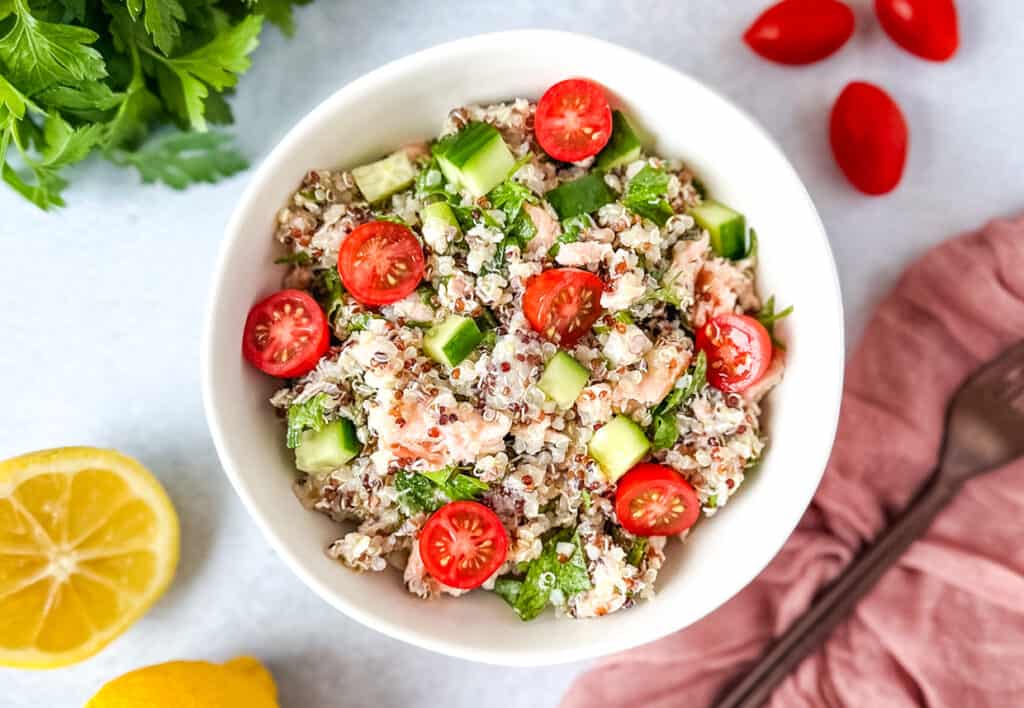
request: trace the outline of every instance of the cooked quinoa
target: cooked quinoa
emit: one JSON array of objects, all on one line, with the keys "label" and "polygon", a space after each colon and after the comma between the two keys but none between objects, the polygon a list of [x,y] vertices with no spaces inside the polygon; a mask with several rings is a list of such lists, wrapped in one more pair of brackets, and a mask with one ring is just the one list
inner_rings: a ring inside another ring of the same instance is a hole
[{"label": "cooked quinoa", "polygon": [[[508,559],[482,586],[491,591],[504,580],[523,581],[528,565],[551,547],[563,562],[579,549],[587,578],[569,594],[555,586],[548,600],[556,612],[576,618],[603,616],[652,596],[659,569],[672,546],[664,537],[636,538],[619,525],[614,509],[616,487],[587,452],[591,437],[617,414],[626,415],[645,430],[652,430],[660,402],[675,389],[692,389],[673,414],[678,437],[667,449],[653,449],[647,459],[673,468],[695,487],[705,517],[712,517],[735,494],[765,448],[759,401],[781,377],[783,362],[779,348],[765,377],[744,393],[724,393],[698,377],[693,331],[721,313],[757,314],[763,307],[755,288],[755,252],[735,260],[719,257],[688,211],[702,202],[703,187],[680,161],[646,155],[602,173],[614,199],[588,215],[562,220],[545,197],[553,188],[594,172],[594,157],[572,165],[550,160],[534,140],[534,103],[521,98],[504,104],[460,107],[450,112],[440,139],[478,121],[495,126],[517,162],[508,182],[526,188],[520,209],[529,219],[525,238],[510,238],[509,211],[449,184],[426,144],[402,148],[418,172],[414,184],[371,207],[348,170],[311,170],[277,218],[275,237],[290,253],[284,287],[310,290],[323,304],[333,334],[330,348],[312,371],[276,392],[270,401],[285,419],[288,409],[315,401],[325,419],[347,418],[353,423],[363,451],[349,462],[327,473],[299,474],[295,490],[303,505],[344,523],[326,553],[357,572],[398,569],[408,590],[424,598],[465,592],[442,584],[425,571],[415,539],[433,509],[414,498],[423,473],[446,468],[479,481],[472,496],[497,514],[509,535]],[[567,353],[586,369],[588,381],[571,406],[559,406],[537,385],[546,364],[560,348],[532,328],[521,307],[529,279],[552,267],[574,267],[594,273],[604,282],[601,319]],[[405,223],[422,243],[426,266],[423,284],[404,300],[368,309],[336,285],[339,246],[357,226],[382,217]],[[454,368],[440,364],[423,351],[425,333],[453,314],[477,318],[485,329],[484,342]],[[630,184],[641,172],[665,179],[664,198],[670,211],[663,223],[636,215],[624,201]],[[462,228],[421,221],[424,206],[441,198],[457,208]]]}]

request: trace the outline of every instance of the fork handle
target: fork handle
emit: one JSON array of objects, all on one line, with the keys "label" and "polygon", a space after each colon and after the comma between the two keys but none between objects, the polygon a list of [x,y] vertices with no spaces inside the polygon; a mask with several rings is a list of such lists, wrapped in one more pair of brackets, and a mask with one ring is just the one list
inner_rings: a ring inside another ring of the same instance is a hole
[{"label": "fork handle", "polygon": [[953,497],[960,485],[941,480],[937,471],[890,526],[829,585],[816,596],[809,610],[791,625],[743,678],[719,695],[715,708],[757,708],[767,702],[772,692],[797,666],[802,660],[820,646],[830,634],[849,614],[858,602],[916,539],[923,535],[937,515]]}]

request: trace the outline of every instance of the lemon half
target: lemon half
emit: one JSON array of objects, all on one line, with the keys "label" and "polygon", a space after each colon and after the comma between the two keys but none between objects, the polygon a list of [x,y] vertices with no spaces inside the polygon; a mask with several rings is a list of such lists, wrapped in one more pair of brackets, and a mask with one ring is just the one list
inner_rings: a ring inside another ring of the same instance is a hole
[{"label": "lemon half", "polygon": [[179,524],[174,508],[159,482],[140,463],[115,451],[77,447],[36,452],[0,462],[0,665],[40,669],[61,667],[92,656],[124,631],[154,603],[171,582],[179,554]]},{"label": "lemon half", "polygon": [[271,675],[259,661],[252,657],[239,657],[223,664],[195,661],[177,661],[148,667],[133,671],[108,683],[86,704],[85,708],[278,708],[276,685]]}]

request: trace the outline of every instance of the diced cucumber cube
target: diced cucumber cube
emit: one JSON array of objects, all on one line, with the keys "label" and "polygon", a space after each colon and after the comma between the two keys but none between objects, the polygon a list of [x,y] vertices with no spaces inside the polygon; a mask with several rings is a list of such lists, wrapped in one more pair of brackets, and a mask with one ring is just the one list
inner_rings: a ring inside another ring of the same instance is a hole
[{"label": "diced cucumber cube", "polygon": [[588,454],[598,462],[608,481],[613,483],[641,460],[649,452],[650,444],[641,428],[627,416],[617,414],[611,421],[595,432],[588,446]]},{"label": "diced cucumber cube", "polygon": [[573,404],[589,380],[589,373],[585,367],[564,351],[559,350],[548,363],[538,383],[538,387],[560,406],[567,407]]},{"label": "diced cucumber cube", "polygon": [[711,200],[705,200],[702,204],[691,208],[689,212],[699,226],[709,232],[711,248],[719,255],[726,258],[735,259],[742,258],[746,251],[746,234],[745,217],[740,213],[718,202]]},{"label": "diced cucumber cube", "polygon": [[462,361],[480,344],[483,336],[476,322],[471,318],[456,315],[452,315],[441,323],[431,328],[424,337],[423,344],[424,351],[436,361],[450,367],[455,367]]},{"label": "diced cucumber cube", "polygon": [[615,196],[605,182],[601,173],[593,172],[585,176],[572,181],[566,182],[546,193],[545,197],[558,214],[562,220],[593,212],[602,206],[615,200]]},{"label": "diced cucumber cube", "polygon": [[421,214],[421,219],[424,229],[428,229],[428,225],[439,225],[443,227],[453,226],[456,230],[456,233],[460,233],[460,226],[458,221],[449,205],[443,201],[437,201],[423,207]]},{"label": "diced cucumber cube", "polygon": [[496,186],[505,180],[515,165],[515,159],[497,129],[488,123],[474,122],[469,124],[453,137],[440,144],[436,155],[441,169],[448,180],[467,190],[475,197],[483,196]]},{"label": "diced cucumber cube", "polygon": [[307,430],[302,433],[300,443],[295,451],[297,468],[303,472],[319,474],[331,472],[357,456],[362,448],[357,436],[355,426],[350,420],[343,418],[325,425],[320,431]]},{"label": "diced cucumber cube", "polygon": [[359,189],[367,201],[371,203],[377,203],[412,185],[417,174],[417,170],[405,152],[399,151],[381,160],[369,164],[354,168],[352,174]]},{"label": "diced cucumber cube", "polygon": [[611,137],[608,143],[598,156],[595,165],[597,169],[607,171],[619,166],[625,165],[640,159],[642,147],[639,139],[623,113],[615,109],[613,113],[613,125]]}]

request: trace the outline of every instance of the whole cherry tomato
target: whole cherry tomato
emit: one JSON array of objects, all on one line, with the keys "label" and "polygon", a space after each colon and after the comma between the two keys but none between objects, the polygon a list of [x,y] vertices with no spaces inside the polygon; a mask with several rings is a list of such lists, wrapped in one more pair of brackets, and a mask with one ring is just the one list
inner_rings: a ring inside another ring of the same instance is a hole
[{"label": "whole cherry tomato", "polygon": [[906,160],[909,140],[908,128],[902,112],[894,100],[882,89],[872,84],[858,81],[849,84],[839,96],[832,110],[830,122],[830,140],[833,153],[841,170],[856,188],[869,195],[879,195],[892,191],[900,181]]},{"label": "whole cherry tomato", "polygon": [[822,59],[837,51],[853,34],[855,22],[854,14],[847,5],[837,0],[784,0],[770,7],[757,18],[744,35],[744,40],[756,53],[769,60],[788,65],[799,65],[811,63]]},{"label": "whole cherry tomato", "polygon": [[908,51],[922,58],[934,61],[946,61],[954,55],[959,45],[959,37],[956,7],[953,0],[875,0],[875,11],[883,28],[893,41]]}]

